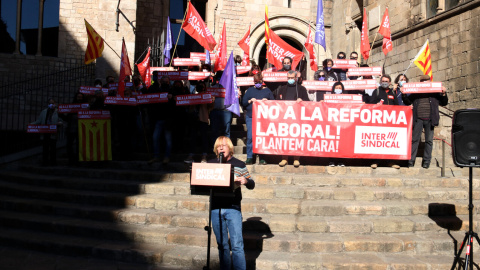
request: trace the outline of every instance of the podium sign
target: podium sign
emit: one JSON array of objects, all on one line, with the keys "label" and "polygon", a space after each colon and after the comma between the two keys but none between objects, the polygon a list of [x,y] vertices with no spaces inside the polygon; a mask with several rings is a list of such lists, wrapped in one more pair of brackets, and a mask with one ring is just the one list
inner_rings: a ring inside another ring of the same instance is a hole
[{"label": "podium sign", "polygon": [[231,184],[231,178],[230,180],[231,172],[231,164],[207,163],[192,163],[191,185],[198,186],[224,187],[229,187]]}]

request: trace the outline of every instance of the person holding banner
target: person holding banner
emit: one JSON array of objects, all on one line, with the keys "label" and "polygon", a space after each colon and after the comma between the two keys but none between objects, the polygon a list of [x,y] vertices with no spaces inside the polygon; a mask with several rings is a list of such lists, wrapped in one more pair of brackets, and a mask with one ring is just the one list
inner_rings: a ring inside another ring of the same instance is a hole
[{"label": "person holding banner", "polygon": [[[325,92],[323,91],[313,91],[313,90],[308,92],[310,100],[314,100],[318,102],[323,100]],[[319,81],[325,81],[326,79],[326,72],[322,69],[318,69],[314,74],[314,80]]]},{"label": "person holding banner", "polygon": [[393,89],[394,92],[399,105],[405,105],[403,101],[401,89],[402,88],[404,83],[408,83],[409,82],[408,77],[404,74],[399,74],[394,81],[395,83]]},{"label": "person holding banner", "polygon": [[[414,166],[419,144],[421,138],[422,130],[425,130],[425,148],[422,163],[422,168],[429,169],[433,144],[434,127],[438,126],[440,117],[439,114],[439,106],[446,106],[448,103],[448,98],[445,87],[442,87],[442,93],[421,93],[408,95],[404,94],[402,96],[403,100],[406,105],[413,105],[413,124],[412,137],[411,158],[408,163],[408,167],[412,167]],[[430,81],[430,75],[422,75],[420,78],[420,82]]]},{"label": "person holding banner", "polygon": [[[42,166],[56,166],[56,152],[57,134],[42,134],[41,137],[43,147],[42,158]],[[48,101],[48,107],[42,111],[36,121],[35,121],[30,124],[39,125],[54,125],[61,126],[64,124],[59,117],[57,108],[55,100],[51,97]]]},{"label": "person holding banner", "polygon": [[[272,92],[269,88],[263,86],[263,77],[261,73],[258,73],[253,76],[255,85],[252,87],[248,88],[242,100],[242,105],[244,108],[245,114],[245,118],[247,129],[247,141],[246,145],[247,155],[246,164],[250,165],[254,163],[253,155],[252,134],[252,113],[253,103],[258,100],[275,100],[274,96]],[[260,157],[259,165],[265,165],[266,161]]]},{"label": "person holding banner", "polygon": [[[332,87],[331,95],[332,94],[343,94],[345,93],[345,89],[343,83],[341,82],[336,82]],[[337,158],[329,158],[329,165],[330,167],[334,167],[336,163],[339,167],[345,167],[344,163],[340,161],[343,159]]]},{"label": "person holding banner", "polygon": [[[219,253],[220,265],[220,269],[224,270],[236,269],[246,269],[246,262],[245,258],[242,228],[242,223],[241,202],[242,198],[241,185],[245,185],[247,189],[251,190],[255,188],[255,183],[246,166],[243,162],[233,157],[234,151],[234,146],[229,137],[221,136],[216,139],[213,150],[217,158],[208,161],[208,163],[219,163],[220,161],[231,164],[234,170],[234,183],[236,188],[234,192],[234,197],[228,197],[212,196],[212,227],[217,241]],[[219,157],[222,153],[223,158]]]},{"label": "person holding banner", "polygon": [[[347,70],[339,69],[334,69],[334,71],[338,76],[339,81],[343,81],[347,80],[346,71]],[[345,60],[344,59],[346,58],[346,54],[342,51],[337,54],[337,59]]]},{"label": "person holding banner", "polygon": [[[290,100],[295,101],[299,103],[303,101],[309,101],[308,94],[306,88],[298,83],[298,72],[291,70],[287,72],[287,80],[288,78],[287,84],[279,87],[276,92],[276,100]],[[282,156],[282,159],[278,166],[285,167],[288,163],[288,156]],[[299,156],[294,156],[294,164],[293,162],[294,167],[300,167]]]},{"label": "person holding banner", "polygon": [[328,81],[339,81],[339,78],[337,73],[332,69],[333,65],[334,64],[332,59],[326,59],[322,62],[323,68],[324,73],[325,71],[325,80]]},{"label": "person holding banner", "polygon": [[372,104],[376,104],[381,103],[385,105],[399,105],[395,95],[392,89],[390,89],[391,78],[389,75],[385,74],[381,76],[380,85],[375,91],[373,91],[372,95],[366,103]]}]

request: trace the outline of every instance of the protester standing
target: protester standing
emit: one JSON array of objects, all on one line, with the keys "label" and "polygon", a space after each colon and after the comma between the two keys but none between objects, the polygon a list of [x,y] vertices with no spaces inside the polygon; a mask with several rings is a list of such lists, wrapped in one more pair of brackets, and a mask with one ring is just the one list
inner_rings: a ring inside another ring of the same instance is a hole
[{"label": "protester standing", "polygon": [[[57,166],[56,157],[56,152],[57,134],[42,134],[41,137],[43,147],[42,162],[42,166]],[[52,98],[48,100],[48,107],[42,111],[36,121],[35,121],[30,124],[37,125],[57,125],[57,133],[58,131],[58,127],[64,124],[58,116],[58,112],[57,107],[55,100]]]}]

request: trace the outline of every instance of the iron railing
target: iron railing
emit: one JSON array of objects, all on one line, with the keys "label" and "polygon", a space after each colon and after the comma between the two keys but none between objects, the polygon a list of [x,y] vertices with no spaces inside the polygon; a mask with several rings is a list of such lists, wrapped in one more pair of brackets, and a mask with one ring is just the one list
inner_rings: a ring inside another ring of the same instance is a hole
[{"label": "iron railing", "polygon": [[39,136],[36,134],[27,134],[26,129],[27,125],[35,120],[38,116],[42,109],[46,108],[47,102],[49,98],[55,99],[57,104],[66,103],[71,103],[75,94],[81,85],[92,85],[95,77],[95,64],[86,65],[76,64],[79,62],[66,62],[56,62],[41,66],[36,67],[34,73],[17,73],[0,81],[0,156],[17,152],[36,146],[40,145]]}]

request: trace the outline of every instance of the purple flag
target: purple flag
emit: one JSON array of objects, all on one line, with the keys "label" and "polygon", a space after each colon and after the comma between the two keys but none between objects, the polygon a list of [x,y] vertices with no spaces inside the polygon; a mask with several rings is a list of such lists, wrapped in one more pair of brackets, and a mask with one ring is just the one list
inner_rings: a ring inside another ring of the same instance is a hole
[{"label": "purple flag", "polygon": [[205,64],[211,64],[210,54],[209,50],[206,50],[206,57]]},{"label": "purple flag", "polygon": [[234,64],[233,51],[232,51],[219,83],[221,85],[225,88],[225,97],[224,104],[227,110],[228,110],[240,117],[240,110],[237,87],[236,76],[236,70]]},{"label": "purple flag", "polygon": [[319,44],[324,47],[325,52],[326,51],[325,32],[324,22],[323,11],[323,0],[318,0],[317,13],[316,27],[315,38],[315,43]]},{"label": "purple flag", "polygon": [[172,39],[170,21],[169,16],[167,19],[167,30],[166,41],[164,49],[164,65],[167,65],[170,61],[170,51],[172,48],[173,42],[172,44]]}]

